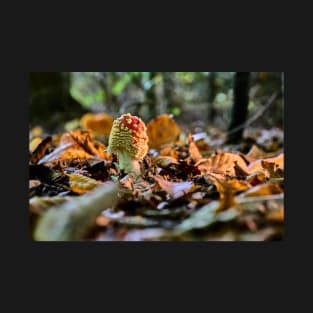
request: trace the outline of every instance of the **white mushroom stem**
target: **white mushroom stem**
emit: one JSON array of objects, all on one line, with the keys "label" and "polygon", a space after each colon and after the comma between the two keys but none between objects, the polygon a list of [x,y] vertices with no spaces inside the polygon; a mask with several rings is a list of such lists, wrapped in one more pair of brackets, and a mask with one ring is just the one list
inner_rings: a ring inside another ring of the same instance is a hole
[{"label": "white mushroom stem", "polygon": [[118,151],[117,154],[118,158],[119,168],[120,170],[124,170],[127,173],[133,172],[134,173],[137,175],[140,175],[141,173],[139,160],[132,159],[127,151]]}]

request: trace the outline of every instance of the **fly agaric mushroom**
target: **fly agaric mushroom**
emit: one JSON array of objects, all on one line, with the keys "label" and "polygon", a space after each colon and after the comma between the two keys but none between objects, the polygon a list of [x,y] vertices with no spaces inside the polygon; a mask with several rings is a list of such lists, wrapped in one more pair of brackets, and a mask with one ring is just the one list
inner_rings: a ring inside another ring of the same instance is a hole
[{"label": "fly agaric mushroom", "polygon": [[124,170],[127,174],[128,173],[132,172],[138,175],[140,174],[140,165],[139,161],[143,160],[148,151],[148,137],[146,131],[146,127],[143,121],[137,116],[133,116],[129,113],[127,113],[118,118],[114,120],[112,128],[110,133],[109,140],[109,145],[107,151],[109,153],[113,153],[118,156],[119,168],[120,170]]}]

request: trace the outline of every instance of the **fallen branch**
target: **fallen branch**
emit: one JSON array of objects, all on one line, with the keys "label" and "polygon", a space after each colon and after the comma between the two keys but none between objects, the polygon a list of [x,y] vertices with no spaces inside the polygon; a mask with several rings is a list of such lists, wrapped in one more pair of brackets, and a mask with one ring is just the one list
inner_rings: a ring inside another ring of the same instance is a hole
[{"label": "fallen branch", "polygon": [[66,202],[59,206],[51,207],[39,220],[34,235],[34,239],[38,241],[68,241],[83,240],[88,233],[88,232],[95,224],[96,219],[104,209],[111,208],[114,206],[118,198],[118,184],[116,183],[108,182],[89,193]]}]

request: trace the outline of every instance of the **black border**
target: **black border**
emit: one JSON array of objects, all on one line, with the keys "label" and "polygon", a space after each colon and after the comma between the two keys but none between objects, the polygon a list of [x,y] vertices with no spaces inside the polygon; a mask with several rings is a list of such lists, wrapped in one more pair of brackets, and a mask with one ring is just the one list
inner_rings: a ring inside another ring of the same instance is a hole
[{"label": "black border", "polygon": [[[310,154],[303,160],[302,152],[307,150],[311,135],[311,115],[304,113],[305,107],[310,105],[307,94],[311,92],[311,77],[305,77],[305,64],[301,73],[298,64],[292,65],[288,50],[281,42],[283,36],[280,29],[271,37],[271,29],[266,30],[266,43],[262,42],[259,31],[253,34],[255,41],[251,41],[251,36],[242,38],[228,29],[218,36],[207,40],[205,36],[212,31],[197,37],[192,37],[194,30],[181,33],[178,26],[167,43],[155,44],[156,36],[150,41],[141,41],[142,36],[125,32],[119,37],[106,37],[106,45],[97,49],[89,45],[92,39],[85,41],[78,37],[64,38],[64,43],[50,42],[50,33],[35,37],[27,42],[23,39],[24,49],[23,56],[17,48],[12,55],[13,61],[6,77],[6,89],[8,96],[4,103],[5,109],[2,132],[4,151],[3,169],[7,171],[4,197],[8,199],[2,209],[12,217],[3,219],[6,237],[11,240],[5,244],[9,247],[10,265],[13,270],[13,283],[19,284],[20,288],[12,288],[12,292],[35,292],[36,300],[47,299],[46,305],[52,308],[56,305],[51,298],[56,290],[60,300],[70,300],[70,309],[79,303],[79,297],[86,295],[90,285],[94,301],[109,301],[106,292],[116,295],[119,301],[113,304],[118,307],[123,306],[124,297],[133,292],[135,298],[130,299],[133,303],[144,298],[151,299],[150,306],[164,310],[167,299],[172,301],[171,295],[179,290],[177,304],[189,308],[187,303],[192,294],[198,299],[207,301],[207,309],[213,302],[219,306],[227,304],[233,309],[246,307],[245,299],[256,300],[253,307],[276,310],[288,295],[278,299],[289,288],[288,279],[296,279],[295,285],[302,284],[297,278],[304,277],[310,260],[305,242],[311,237],[311,225],[304,224],[310,222],[311,202],[305,203],[302,194],[311,192],[303,180],[310,174],[303,169],[305,162],[310,162]],[[182,243],[178,242],[104,243],[85,242],[49,243],[30,241],[28,234],[27,192],[28,178],[27,164],[28,128],[27,98],[28,92],[27,76],[30,71],[97,71],[100,70],[131,71],[135,70],[188,71],[285,71],[286,100],[285,107],[286,201],[286,238],[281,242]],[[76,293],[73,297],[66,297],[73,289]],[[85,46],[77,44],[72,47],[72,42],[83,42]],[[96,289],[93,284],[97,280],[100,288]],[[139,282],[140,290],[133,286]],[[266,305],[273,299],[271,306]],[[300,187],[300,194],[295,191]],[[92,38],[99,41],[99,37]]]}]

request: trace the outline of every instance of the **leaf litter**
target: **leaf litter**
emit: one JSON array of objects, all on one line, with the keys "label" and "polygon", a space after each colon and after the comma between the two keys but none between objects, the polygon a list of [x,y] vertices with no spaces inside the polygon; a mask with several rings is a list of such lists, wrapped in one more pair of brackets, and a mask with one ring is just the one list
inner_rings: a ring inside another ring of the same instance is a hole
[{"label": "leaf litter", "polygon": [[116,155],[106,153],[107,147],[98,134],[108,134],[108,124],[102,131],[100,122],[88,121],[83,129],[78,129],[60,134],[46,136],[33,130],[30,134],[36,134],[29,143],[29,214],[32,239],[37,240],[50,240],[139,241],[251,241],[282,240],[284,236],[284,157],[281,133],[277,130],[271,131],[247,131],[244,139],[250,144],[249,149],[245,151],[221,144],[224,140],[211,136],[211,131],[193,134],[184,134],[172,117],[162,115],[149,122],[147,127],[149,138],[149,152],[141,163],[142,176],[138,177],[118,170]]}]

